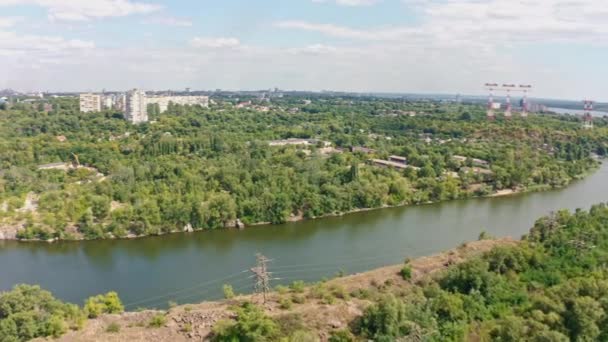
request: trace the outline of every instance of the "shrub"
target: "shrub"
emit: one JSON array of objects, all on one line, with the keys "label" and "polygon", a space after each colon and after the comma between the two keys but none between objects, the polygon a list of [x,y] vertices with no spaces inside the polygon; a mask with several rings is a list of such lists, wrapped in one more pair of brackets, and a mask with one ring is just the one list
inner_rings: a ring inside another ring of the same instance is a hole
[{"label": "shrub", "polygon": [[290,342],[316,342],[320,341],[318,337],[315,333],[309,331],[303,330],[297,330],[290,334],[288,340]]},{"label": "shrub", "polygon": [[0,292],[0,341],[23,341],[45,336],[59,337],[69,329],[79,329],[82,325],[86,315],[75,305],[62,302],[54,298],[50,292],[43,290],[38,286],[22,285],[16,285],[10,292]]},{"label": "shrub", "polygon": [[231,299],[235,297],[235,294],[231,285],[227,284],[224,284],[223,286],[223,290],[224,298],[227,299]]},{"label": "shrub", "polygon": [[288,298],[282,298],[279,302],[279,307],[284,310],[288,310],[291,309],[292,305],[292,301]]},{"label": "shrub", "polygon": [[85,306],[84,308],[86,313],[89,318],[95,318],[104,313],[112,314],[124,312],[124,307],[118,296],[116,292],[109,292],[105,295],[98,295],[90,298],[85,302]]},{"label": "shrub", "polygon": [[276,285],[276,290],[278,293],[283,295],[288,293],[290,289],[289,288],[289,287],[282,285],[278,285],[277,287]]},{"label": "shrub", "polygon": [[106,332],[111,333],[117,333],[119,332],[121,327],[120,326],[118,323],[114,322],[111,322],[106,328]]},{"label": "shrub", "polygon": [[291,296],[291,300],[293,303],[302,304],[306,302],[306,298],[304,295],[298,294],[294,294]]},{"label": "shrub", "polygon": [[337,331],[333,331],[330,336],[328,340],[330,342],[352,342],[354,341],[354,337],[352,333],[350,331],[346,330],[339,330]]},{"label": "shrub", "polygon": [[226,320],[218,322],[213,330],[213,341],[230,341],[255,342],[272,341],[276,340],[278,336],[279,328],[275,321],[265,315],[263,311],[252,303],[247,302],[235,310],[237,315],[235,322]]},{"label": "shrub", "polygon": [[153,316],[148,323],[148,326],[151,327],[158,328],[162,327],[165,323],[166,322],[166,318],[164,314],[163,314],[160,313]]},{"label": "shrub", "polygon": [[302,281],[294,281],[290,286],[292,290],[293,291],[297,293],[303,293],[305,289],[305,283]]},{"label": "shrub", "polygon": [[400,271],[400,274],[404,280],[411,280],[412,276],[412,269],[410,265],[404,265]]},{"label": "shrub", "polygon": [[386,295],[375,304],[367,308],[360,320],[358,327],[362,335],[370,339],[386,341],[392,340],[396,337],[402,336],[405,332],[405,328],[403,325],[405,322],[405,306],[403,302],[397,299],[392,295]]}]

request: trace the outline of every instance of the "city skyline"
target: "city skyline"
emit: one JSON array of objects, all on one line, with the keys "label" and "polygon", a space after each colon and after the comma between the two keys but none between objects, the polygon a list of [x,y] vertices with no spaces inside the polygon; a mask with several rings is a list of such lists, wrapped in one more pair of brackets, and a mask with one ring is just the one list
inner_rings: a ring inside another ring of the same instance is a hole
[{"label": "city skyline", "polygon": [[277,0],[262,0],[255,3],[234,0],[221,3],[185,1],[178,4],[157,0],[0,0],[0,62],[4,67],[0,87],[22,90],[79,91],[138,88],[145,89],[215,89],[254,90],[277,86],[282,89],[319,91],[324,89],[351,92],[428,93],[485,95],[483,84],[487,82],[530,83],[536,85],[532,97],[608,100],[602,82],[608,75],[608,68],[602,60],[608,55],[608,49],[602,42],[608,38],[608,25],[603,23],[608,11],[599,0],[527,0],[514,3],[504,0],[473,1],[463,0],[293,0],[287,5]]}]

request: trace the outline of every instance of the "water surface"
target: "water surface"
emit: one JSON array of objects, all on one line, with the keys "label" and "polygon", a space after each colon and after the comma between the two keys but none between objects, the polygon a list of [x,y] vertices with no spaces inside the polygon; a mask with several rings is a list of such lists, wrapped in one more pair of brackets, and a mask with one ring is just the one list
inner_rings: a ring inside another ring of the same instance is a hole
[{"label": "water surface", "polygon": [[49,243],[22,243],[11,241],[0,241],[0,290],[7,290],[17,283],[39,284],[61,298],[80,304],[88,296],[113,290],[117,290],[129,310],[139,307],[165,307],[170,300],[180,303],[193,302],[221,297],[221,284],[230,283],[239,292],[250,292],[252,281],[248,269],[255,264],[255,252],[260,252],[273,260],[269,266],[273,273],[273,284],[284,283],[299,279],[311,281],[334,275],[338,272],[352,273],[401,262],[406,256],[413,257],[431,254],[454,247],[462,242],[476,239],[482,229],[495,236],[510,236],[518,238],[530,228],[538,217],[562,208],[587,208],[596,203],[608,201],[608,165],[603,165],[598,171],[564,189],[506,197],[461,200],[429,205],[384,209],[316,220],[236,230],[223,230],[186,234],[177,234],[133,240],[116,240]]}]

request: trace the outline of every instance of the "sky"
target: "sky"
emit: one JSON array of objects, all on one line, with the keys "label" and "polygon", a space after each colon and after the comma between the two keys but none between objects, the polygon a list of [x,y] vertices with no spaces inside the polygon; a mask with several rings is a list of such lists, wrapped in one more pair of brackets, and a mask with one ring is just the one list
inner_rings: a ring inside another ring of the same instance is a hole
[{"label": "sky", "polygon": [[145,0],[0,0],[0,87],[26,91],[81,91],[124,90],[137,87],[147,90],[182,89],[218,89],[245,90],[275,88],[301,90],[331,90],[365,92],[400,92],[462,94],[485,94],[484,83],[533,84],[532,97],[608,100],[608,7],[605,0]]}]

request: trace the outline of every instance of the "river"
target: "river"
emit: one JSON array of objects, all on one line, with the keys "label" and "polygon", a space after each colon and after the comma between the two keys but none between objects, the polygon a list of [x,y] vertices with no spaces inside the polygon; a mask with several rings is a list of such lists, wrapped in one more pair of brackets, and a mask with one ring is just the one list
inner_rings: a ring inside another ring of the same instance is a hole
[{"label": "river", "polygon": [[273,285],[299,279],[312,281],[335,275],[339,270],[348,273],[360,272],[385,265],[399,263],[406,257],[414,257],[431,254],[454,247],[465,241],[474,240],[483,229],[496,237],[509,236],[518,238],[529,230],[537,218],[557,209],[589,208],[593,204],[608,201],[608,163],[604,163],[597,172],[563,189],[505,197],[470,199],[418,206],[390,208],[316,220],[236,230],[223,230],[184,234],[176,234],[132,240],[116,240],[46,243],[23,243],[12,241],[0,241],[0,290],[7,290],[17,283],[39,284],[60,298],[79,304],[88,296],[113,290],[117,291],[129,310],[141,307],[166,307],[169,300],[183,303],[220,298],[222,284],[230,282],[238,293],[250,291],[252,281],[248,269],[255,265],[255,252],[260,252],[272,259],[268,268],[273,272]]}]

